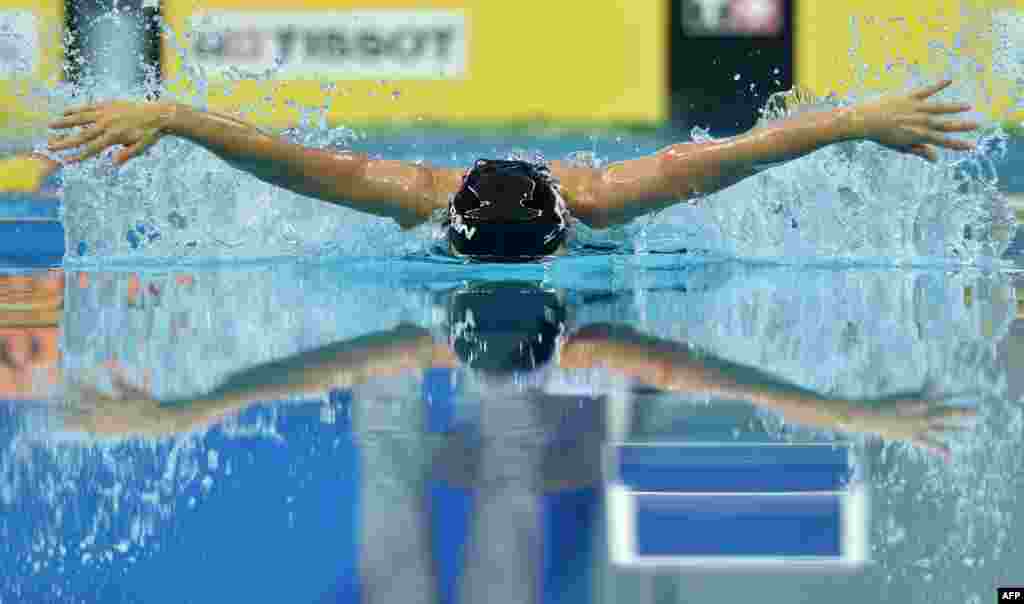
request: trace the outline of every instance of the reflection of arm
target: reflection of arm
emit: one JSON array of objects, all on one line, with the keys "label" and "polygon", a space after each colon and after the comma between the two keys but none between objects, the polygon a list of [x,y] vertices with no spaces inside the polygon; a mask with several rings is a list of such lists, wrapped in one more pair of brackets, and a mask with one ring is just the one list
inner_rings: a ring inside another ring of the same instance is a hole
[{"label": "reflection of arm", "polygon": [[420,370],[431,366],[434,349],[433,341],[425,331],[414,328],[402,327],[395,330],[372,334],[301,353],[285,359],[249,368],[234,374],[212,391],[191,401],[179,410],[191,423],[212,421],[256,401],[270,401],[322,393],[327,390],[349,388],[374,378],[397,375],[405,372]]},{"label": "reflection of arm", "polygon": [[201,423],[210,423],[251,403],[322,393],[327,390],[349,388],[375,378],[398,375],[406,372],[422,370],[434,366],[451,365],[454,359],[447,349],[436,345],[427,331],[415,327],[401,326],[393,330],[371,334],[306,352],[278,361],[256,366],[234,374],[211,392],[178,408],[180,417],[186,418],[188,428]]},{"label": "reflection of arm", "polygon": [[808,425],[832,428],[851,411],[847,401],[829,399],[757,369],[714,357],[696,353],[684,344],[657,339],[626,328],[609,327],[603,337],[588,337],[570,342],[561,353],[562,365],[569,367],[603,367],[613,372],[620,373],[661,389],[676,392],[705,394],[717,397],[744,400],[780,412],[793,421]]},{"label": "reflection of arm", "polygon": [[428,333],[420,328],[401,326],[393,330],[381,332],[326,346],[281,360],[252,367],[229,376],[223,383],[205,395],[180,401],[146,402],[141,391],[127,387],[132,396],[106,401],[103,408],[97,408],[91,417],[81,421],[87,431],[102,433],[125,433],[155,435],[189,430],[212,423],[255,402],[270,401],[321,393],[327,390],[348,388],[378,377],[397,375],[409,371],[416,371],[435,365],[451,365],[451,356],[447,350],[436,346]]},{"label": "reflection of arm", "polygon": [[601,366],[666,390],[745,400],[785,415],[788,419],[805,425],[874,434],[886,438],[906,441],[948,458],[952,449],[940,438],[977,414],[971,407],[946,405],[943,399],[922,393],[906,396],[892,396],[872,401],[856,401],[828,398],[780,379],[761,370],[693,352],[686,345],[657,339],[626,328],[597,326],[582,331],[565,345],[561,353],[562,365],[569,367],[586,367]]}]

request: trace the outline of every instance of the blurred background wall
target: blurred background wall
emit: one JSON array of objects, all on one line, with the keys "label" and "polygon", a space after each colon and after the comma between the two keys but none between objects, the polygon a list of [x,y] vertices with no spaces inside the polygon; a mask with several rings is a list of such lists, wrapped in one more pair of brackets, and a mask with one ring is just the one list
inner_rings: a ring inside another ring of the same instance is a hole
[{"label": "blurred background wall", "polygon": [[[501,4],[484,0],[51,0],[0,0],[0,139],[9,141],[39,130],[47,107],[32,90],[91,73],[90,86],[126,89],[150,75],[162,76],[174,92],[219,109],[246,110],[265,125],[284,126],[297,122],[299,108],[329,106],[330,121],[354,126],[424,122],[476,127],[512,123],[596,127],[605,125],[707,127],[718,134],[750,127],[769,94],[799,84],[821,94],[901,84],[909,72],[940,65],[936,43],[978,63],[983,74],[986,111],[996,118],[1019,117],[1020,58],[1002,46],[1021,47],[1023,0],[862,0],[836,3],[793,0],[606,0],[590,3],[531,0]],[[158,18],[175,33],[161,37]],[[995,26],[999,35],[981,35]]]},{"label": "blurred background wall", "polygon": [[[54,86],[63,78],[61,37],[64,29],[64,4],[62,0],[0,0],[0,108],[0,139],[12,140],[27,136],[46,118],[45,106],[33,102],[35,97],[34,88],[40,86]],[[0,154],[4,147],[0,143]]]}]

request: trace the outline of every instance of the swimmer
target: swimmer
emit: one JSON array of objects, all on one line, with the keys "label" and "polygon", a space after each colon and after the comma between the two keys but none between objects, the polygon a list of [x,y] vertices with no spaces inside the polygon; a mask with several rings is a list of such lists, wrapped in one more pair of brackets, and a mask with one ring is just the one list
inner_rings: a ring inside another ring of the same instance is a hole
[{"label": "swimmer", "polygon": [[50,151],[78,149],[68,162],[83,161],[115,146],[113,161],[118,166],[143,153],[164,136],[178,136],[204,147],[232,165],[261,180],[305,196],[395,220],[405,230],[427,221],[438,211],[444,212],[450,252],[481,261],[516,261],[533,260],[564,252],[570,221],[577,220],[592,228],[606,228],[726,188],[771,166],[798,158],[833,143],[866,139],[893,150],[937,162],[936,146],[964,152],[974,149],[974,144],[948,135],[978,129],[978,122],[948,117],[971,109],[969,104],[940,102],[929,99],[952,83],[948,79],[933,85],[826,111],[799,113],[726,139],[675,144],[651,155],[592,169],[557,161],[542,165],[521,161],[479,160],[467,171],[369,157],[363,154],[307,148],[270,135],[237,118],[174,103],[112,101],[70,109],[50,126],[58,131],[82,126],[82,131],[50,140]]}]

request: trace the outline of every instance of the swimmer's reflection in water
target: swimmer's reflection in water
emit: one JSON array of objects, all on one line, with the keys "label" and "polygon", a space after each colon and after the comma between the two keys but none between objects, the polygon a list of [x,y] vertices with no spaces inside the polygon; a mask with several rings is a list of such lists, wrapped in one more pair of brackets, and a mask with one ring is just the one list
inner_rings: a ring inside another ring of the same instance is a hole
[{"label": "swimmer's reflection in water", "polygon": [[[696,352],[683,343],[646,335],[626,326],[602,323],[576,327],[562,292],[528,282],[477,282],[439,295],[438,323],[424,327],[405,324],[237,372],[205,395],[189,400],[157,402],[143,389],[116,377],[114,397],[79,384],[78,413],[70,417],[72,427],[98,435],[159,437],[206,428],[254,403],[292,398],[322,397],[327,391],[356,389],[355,406],[380,406],[384,401],[359,396],[357,387],[377,379],[441,368],[455,369],[462,386],[454,418],[437,429],[421,460],[407,454],[411,435],[403,434],[401,451],[394,452],[371,435],[373,410],[357,410],[355,430],[361,437],[363,472],[360,557],[360,580],[366,602],[589,601],[577,593],[586,586],[602,484],[602,449],[613,431],[606,408],[618,396],[643,388],[747,401],[801,423],[824,428],[877,433],[885,438],[909,440],[941,454],[946,448],[939,439],[949,423],[971,413],[917,396],[898,396],[876,402],[832,399],[784,382],[753,368]],[[439,524],[439,508],[463,510],[464,535]],[[454,586],[445,580],[446,548],[459,551]],[[439,597],[456,589],[458,598]]]},{"label": "swimmer's reflection in water", "polygon": [[67,161],[81,161],[118,146],[112,160],[119,165],[145,152],[163,136],[178,136],[204,147],[236,167],[264,181],[312,198],[395,220],[402,228],[410,228],[442,213],[451,252],[474,260],[512,262],[535,260],[564,252],[572,221],[578,220],[593,228],[604,228],[721,190],[778,163],[795,159],[828,145],[848,140],[870,140],[894,150],[937,162],[936,146],[959,151],[973,150],[975,144],[948,135],[978,129],[974,121],[943,118],[970,110],[970,105],[928,100],[952,83],[948,80],[907,93],[890,95],[831,110],[798,113],[730,138],[672,145],[652,155],[595,168],[557,161],[541,164],[518,161],[480,160],[467,171],[369,157],[364,154],[307,148],[267,134],[237,118],[169,102],[136,103],[113,101],[71,109],[50,126],[57,131],[80,127],[81,131],[50,140],[51,151],[78,149]]},{"label": "swimmer's reflection in water", "polygon": [[480,388],[478,394],[490,400],[489,407],[500,408],[504,397],[534,397],[545,415],[559,393],[588,391],[599,400],[612,383],[625,383],[638,388],[748,402],[798,424],[837,431],[874,434],[884,439],[907,441],[940,455],[950,453],[941,438],[961,420],[973,417],[974,411],[946,404],[953,399],[932,392],[900,393],[874,400],[850,400],[828,396],[786,382],[755,367],[742,365],[695,350],[685,343],[662,339],[625,325],[595,324],[575,328],[561,292],[527,282],[484,282],[444,293],[444,318],[430,329],[408,324],[329,345],[234,373],[206,394],[185,401],[157,401],[143,388],[115,374],[113,395],[104,394],[91,384],[69,383],[70,427],[101,436],[132,436],[155,437],[204,428],[255,403],[322,395],[331,390],[348,389],[375,379],[441,368],[459,369]]}]

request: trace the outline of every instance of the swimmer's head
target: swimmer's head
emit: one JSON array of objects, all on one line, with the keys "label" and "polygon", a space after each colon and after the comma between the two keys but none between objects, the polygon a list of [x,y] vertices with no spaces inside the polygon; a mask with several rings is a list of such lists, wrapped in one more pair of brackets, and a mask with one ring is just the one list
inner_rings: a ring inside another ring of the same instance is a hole
[{"label": "swimmer's head", "polygon": [[470,286],[454,292],[449,303],[448,325],[450,346],[465,365],[491,375],[509,375],[532,371],[548,363],[557,351],[559,338],[565,330],[566,310],[563,302],[555,291],[524,282],[490,282]]},{"label": "swimmer's head", "polygon": [[534,260],[557,253],[568,232],[565,205],[556,183],[546,166],[523,161],[482,159],[476,161],[473,167],[463,178],[462,186],[449,203],[447,236],[454,253],[482,261],[517,262]]}]

